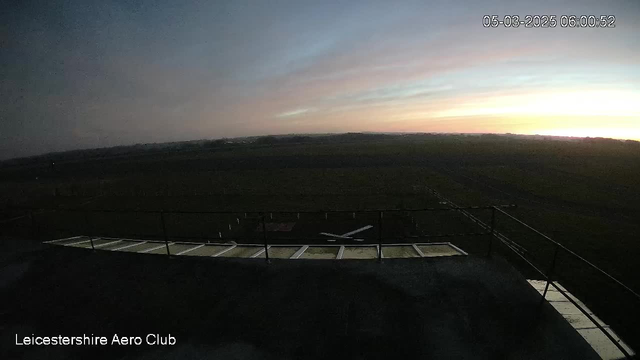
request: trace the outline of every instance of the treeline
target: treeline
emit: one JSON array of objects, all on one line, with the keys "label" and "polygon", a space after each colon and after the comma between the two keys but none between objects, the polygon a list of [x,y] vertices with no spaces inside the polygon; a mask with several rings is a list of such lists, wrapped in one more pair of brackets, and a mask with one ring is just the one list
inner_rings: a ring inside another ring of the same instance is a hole
[{"label": "treeline", "polygon": [[0,161],[0,169],[15,166],[23,166],[49,164],[57,162],[78,161],[93,159],[134,156],[168,152],[191,151],[206,149],[220,149],[256,145],[302,144],[307,143],[318,143],[375,140],[394,137],[391,135],[356,133],[346,133],[348,134],[306,136],[302,135],[287,135],[252,137],[231,139],[201,140],[178,142],[140,144],[90,149],[83,149],[51,153],[29,157]]},{"label": "treeline", "polygon": [[291,135],[269,136],[257,137],[252,144],[263,145],[292,144],[310,144],[333,143],[338,143],[364,141],[373,141],[397,138],[402,135],[388,134],[362,133],[344,133],[346,134],[324,135],[316,135],[312,136],[304,135]]},{"label": "treeline", "polygon": [[229,139],[201,140],[178,142],[140,144],[90,149],[84,149],[50,153],[36,156],[0,161],[0,170],[14,167],[49,166],[57,162],[80,161],[86,160],[150,155],[154,154],[174,152],[206,150],[221,150],[249,146],[278,146],[296,144],[324,144],[375,141],[397,139],[428,141],[436,140],[453,141],[507,142],[525,139],[532,140],[561,140],[592,144],[640,148],[640,142],[631,140],[620,140],[604,138],[565,138],[554,136],[501,134],[482,134],[476,135],[454,134],[417,133],[401,134],[367,133],[345,133],[339,134],[305,135],[275,135]]}]

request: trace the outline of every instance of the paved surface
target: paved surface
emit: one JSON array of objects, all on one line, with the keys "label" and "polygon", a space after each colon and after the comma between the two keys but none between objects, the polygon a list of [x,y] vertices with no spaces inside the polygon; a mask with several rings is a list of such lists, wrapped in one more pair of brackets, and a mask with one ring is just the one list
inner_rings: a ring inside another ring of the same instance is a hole
[{"label": "paved surface", "polygon": [[[28,261],[30,265],[19,278],[0,291],[0,311],[3,315],[0,359],[88,359],[348,359],[598,359],[597,355],[578,333],[547,303],[540,304],[540,295],[505,261],[465,256],[399,259],[387,259],[381,264],[375,261],[275,260],[270,264],[249,259],[214,259],[199,257],[169,257],[107,251],[94,252],[72,247],[52,246],[16,259],[14,263]],[[13,345],[15,333],[58,334],[143,335],[148,333],[173,334],[179,343],[172,347],[68,348],[19,348]]]},{"label": "paved surface", "polygon": [[[599,328],[581,311],[561,293],[552,286],[549,287],[545,298],[572,326],[594,349],[599,354],[601,358],[606,360],[623,359],[626,357]],[[634,351],[630,349],[610,327],[600,319],[580,300],[563,287],[559,283],[555,282],[563,291],[584,309],[606,330],[622,345],[629,354],[634,355]],[[546,282],[538,280],[527,280],[540,294],[544,293]]]}]

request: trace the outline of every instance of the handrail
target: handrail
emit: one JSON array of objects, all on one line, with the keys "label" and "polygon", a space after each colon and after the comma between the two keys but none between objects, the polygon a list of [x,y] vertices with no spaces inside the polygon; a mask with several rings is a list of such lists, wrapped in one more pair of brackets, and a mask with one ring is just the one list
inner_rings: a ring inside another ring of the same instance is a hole
[{"label": "handrail", "polygon": [[640,300],[640,296],[634,291],[620,281],[569,249],[536,229],[502,210],[498,208],[494,209],[523,226],[541,236],[547,241],[555,245],[555,250],[553,260],[551,267],[546,274],[539,269],[530,261],[517,251],[508,245],[509,249],[519,256],[543,276],[546,280],[546,285],[543,292],[541,302],[545,299],[549,286],[551,285],[573,304],[581,312],[616,346],[626,358],[631,359],[630,353],[591,315],[576,301],[569,296],[557,285],[552,280],[553,271],[555,270],[556,260],[558,254],[558,250],[562,249],[607,277],[636,297],[637,300]]},{"label": "handrail", "polygon": [[403,212],[439,211],[476,210],[488,210],[494,208],[513,208],[517,206],[513,204],[503,204],[501,205],[475,206],[451,208],[452,207],[440,208],[426,208],[404,209],[352,209],[330,210],[325,210],[275,211],[256,210],[218,211],[201,211],[179,210],[130,210],[124,209],[120,210],[104,209],[68,208],[41,208],[19,207],[13,207],[13,209],[26,210],[32,211],[37,210],[46,210],[76,212],[91,212],[114,213],[141,213],[158,214],[162,212],[166,214],[236,214],[240,213],[255,214],[265,213],[284,214],[294,214],[298,213],[303,214],[330,213],[354,213]]},{"label": "handrail", "polygon": [[[559,249],[561,249],[588,265],[595,269],[636,297],[637,300],[640,299],[640,295],[624,284],[620,281],[569,249],[532,227],[497,207],[494,207],[492,216],[491,231],[492,236],[490,238],[494,236],[499,239],[512,251],[541,275],[548,281],[541,299],[544,300],[549,286],[552,281],[551,277],[555,268],[555,264]],[[519,251],[513,245],[518,243],[512,242],[505,236],[495,231],[495,212],[496,210],[536,233],[555,245],[554,259],[551,268],[546,274],[536,266]],[[561,290],[559,291],[566,297],[590,320],[595,324],[598,329],[602,331],[605,335],[622,353],[627,358],[631,358],[630,354],[624,349],[622,345],[615,340],[611,334],[607,331],[588,314],[581,306],[571,299]],[[449,203],[454,209],[458,206],[432,189],[431,192],[437,197]],[[480,226],[484,228],[489,226],[469,215],[469,217]],[[491,242],[489,242],[489,255],[491,252]],[[558,288],[555,284],[551,284],[556,288]],[[466,213],[464,210],[460,212]]]},{"label": "handrail", "polygon": [[640,302],[640,294],[639,294],[616,278],[609,274],[581,256],[577,254],[563,245],[552,239],[548,236],[544,234],[527,224],[501,209],[497,208],[495,209],[508,217],[513,220],[529,229],[537,234],[541,236],[546,240],[552,243],[576,258],[585,263],[605,276],[611,280],[631,294]]},{"label": "handrail", "polygon": [[573,299],[569,296],[558,286],[555,283],[551,282],[551,285],[566,298],[588,318],[591,322],[595,324],[598,329],[622,352],[626,358],[631,358],[631,356],[627,350],[600,324],[597,320],[584,309]]}]

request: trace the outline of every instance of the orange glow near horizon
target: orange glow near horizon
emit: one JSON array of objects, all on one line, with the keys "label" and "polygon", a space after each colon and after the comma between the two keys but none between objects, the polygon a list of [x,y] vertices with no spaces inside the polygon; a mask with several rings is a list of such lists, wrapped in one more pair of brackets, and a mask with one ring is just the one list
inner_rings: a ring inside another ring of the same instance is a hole
[{"label": "orange glow near horizon", "polygon": [[626,140],[633,140],[640,141],[640,129],[618,128],[565,128],[561,129],[546,129],[536,131],[532,134],[573,137],[589,137],[593,138],[596,137],[617,139]]},{"label": "orange glow near horizon", "polygon": [[399,117],[405,121],[411,119],[413,123],[422,122],[425,128],[443,128],[434,131],[493,133],[514,133],[577,137],[595,137],[640,140],[640,93],[632,91],[598,91],[581,90],[560,92],[539,92],[480,97],[469,97],[426,112],[410,111]]}]

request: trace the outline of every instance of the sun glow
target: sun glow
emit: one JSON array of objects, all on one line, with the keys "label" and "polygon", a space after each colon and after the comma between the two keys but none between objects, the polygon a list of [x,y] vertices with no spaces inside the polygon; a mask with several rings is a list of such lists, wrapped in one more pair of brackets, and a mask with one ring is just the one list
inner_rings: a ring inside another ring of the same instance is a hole
[{"label": "sun glow", "polygon": [[532,133],[543,135],[559,136],[578,137],[598,137],[618,139],[640,140],[640,129],[622,128],[564,128],[560,129],[546,129],[535,131]]},{"label": "sun glow", "polygon": [[[543,93],[527,93],[492,96],[477,98],[468,98],[462,102],[433,113],[432,117],[436,119],[470,118],[483,119],[506,119],[501,126],[510,127],[500,130],[506,132],[523,132],[531,134],[583,137],[601,137],[640,140],[640,93],[631,91],[621,91],[605,90],[591,91],[583,90],[579,91]],[[520,127],[511,129],[514,125]]]},{"label": "sun glow", "polygon": [[571,116],[590,116],[623,117],[636,116],[640,117],[640,93],[621,91],[574,91],[572,92],[524,94],[494,96],[466,102],[449,109],[435,113],[435,117],[447,117],[489,115],[543,115],[556,116],[560,115]]}]

